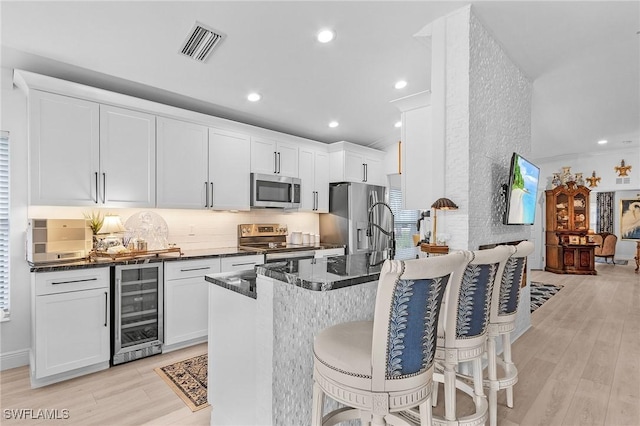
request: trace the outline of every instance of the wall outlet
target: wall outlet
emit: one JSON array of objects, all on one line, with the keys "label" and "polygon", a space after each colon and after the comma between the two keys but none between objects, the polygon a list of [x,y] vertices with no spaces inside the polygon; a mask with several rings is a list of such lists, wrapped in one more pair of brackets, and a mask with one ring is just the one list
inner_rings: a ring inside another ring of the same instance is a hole
[{"label": "wall outlet", "polygon": [[189,225],[189,229],[188,234],[190,236],[195,236],[195,225]]}]

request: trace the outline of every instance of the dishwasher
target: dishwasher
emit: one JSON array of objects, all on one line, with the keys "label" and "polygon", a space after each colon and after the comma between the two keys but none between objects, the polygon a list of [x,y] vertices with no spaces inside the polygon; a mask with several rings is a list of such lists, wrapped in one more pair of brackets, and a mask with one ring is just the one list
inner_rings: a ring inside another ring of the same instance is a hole
[{"label": "dishwasher", "polygon": [[164,335],[163,324],[163,266],[162,262],[155,263],[114,266],[113,276],[112,339],[112,366],[149,356],[162,353]]}]

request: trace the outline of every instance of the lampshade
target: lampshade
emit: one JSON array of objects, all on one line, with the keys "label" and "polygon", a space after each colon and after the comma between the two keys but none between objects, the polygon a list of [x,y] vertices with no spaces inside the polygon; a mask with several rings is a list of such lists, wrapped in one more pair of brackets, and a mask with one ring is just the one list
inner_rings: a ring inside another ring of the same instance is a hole
[{"label": "lampshade", "polygon": [[120,216],[116,215],[104,215],[104,221],[102,226],[98,232],[98,234],[111,234],[126,231],[121,221]]},{"label": "lampshade", "polygon": [[434,209],[439,210],[454,210],[458,209],[458,206],[451,200],[447,198],[440,198],[434,202],[431,207]]}]

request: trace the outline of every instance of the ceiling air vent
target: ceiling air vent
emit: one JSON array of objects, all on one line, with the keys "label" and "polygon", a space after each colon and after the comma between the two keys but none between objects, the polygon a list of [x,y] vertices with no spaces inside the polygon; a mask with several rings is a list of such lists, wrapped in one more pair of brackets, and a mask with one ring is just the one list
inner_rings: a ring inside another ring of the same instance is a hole
[{"label": "ceiling air vent", "polygon": [[223,35],[196,22],[196,23],[186,39],[181,49],[181,53],[198,61],[204,62],[212,51],[219,43],[222,39]]}]

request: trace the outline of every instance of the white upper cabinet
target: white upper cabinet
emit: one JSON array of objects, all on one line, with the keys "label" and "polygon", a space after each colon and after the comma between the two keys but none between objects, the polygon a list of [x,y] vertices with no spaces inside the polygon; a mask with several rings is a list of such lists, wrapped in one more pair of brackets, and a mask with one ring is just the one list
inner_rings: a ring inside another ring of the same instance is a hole
[{"label": "white upper cabinet", "polygon": [[402,113],[401,144],[402,168],[401,181],[404,209],[423,209],[444,194],[445,156],[444,142],[438,143],[434,135],[434,121],[431,103],[431,94],[428,90],[393,101]]},{"label": "white upper cabinet", "polygon": [[156,133],[155,116],[141,112],[110,106],[100,105],[100,175],[101,181],[100,201],[107,206],[124,207],[154,207],[156,202],[155,194],[156,174]]},{"label": "white upper cabinet", "polygon": [[301,147],[299,151],[299,165],[301,184],[301,202],[300,211],[310,211],[324,213],[328,212],[329,204],[329,153],[305,147]]},{"label": "white upper cabinet", "polygon": [[157,117],[157,207],[162,208],[202,209],[208,206],[209,187],[208,178],[209,159],[208,154],[209,150],[208,127],[164,117]]},{"label": "white upper cabinet", "polygon": [[155,116],[64,96],[34,90],[30,93],[29,102],[30,149],[30,203],[36,205],[103,206],[126,207],[153,207],[155,203]]},{"label": "white upper cabinet", "polygon": [[244,134],[212,128],[209,128],[209,135],[210,144],[209,153],[209,177],[211,193],[210,204],[213,209],[224,210],[250,210],[250,137]]},{"label": "white upper cabinet", "polygon": [[158,196],[157,207],[164,208],[210,209],[223,210],[250,210],[250,141],[249,136],[173,119],[158,117]]},{"label": "white upper cabinet", "polygon": [[29,97],[30,179],[30,203],[34,205],[61,205],[80,206],[98,204],[99,164],[99,104],[87,101],[40,91],[32,91]]},{"label": "white upper cabinet", "polygon": [[383,161],[385,154],[384,152],[361,146],[345,142],[339,142],[330,145],[330,182],[362,182],[374,185],[386,186],[386,177],[384,173]]},{"label": "white upper cabinet", "polygon": [[290,143],[280,142],[272,140],[255,137],[251,138],[251,173],[272,174],[293,177],[298,177],[298,145]]}]

